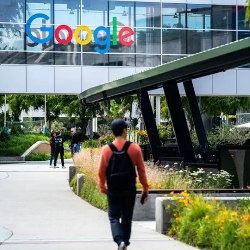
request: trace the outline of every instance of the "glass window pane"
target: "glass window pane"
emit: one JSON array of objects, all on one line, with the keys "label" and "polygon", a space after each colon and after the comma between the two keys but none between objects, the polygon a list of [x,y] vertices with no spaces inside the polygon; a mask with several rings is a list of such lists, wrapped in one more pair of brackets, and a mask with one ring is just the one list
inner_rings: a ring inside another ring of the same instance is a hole
[{"label": "glass window pane", "polygon": [[186,56],[177,56],[167,55],[163,55],[162,58],[163,65],[164,64],[175,60],[180,59]]},{"label": "glass window pane", "polygon": [[236,40],[236,32],[226,31],[213,31],[213,47],[215,47],[227,44],[228,43],[232,42]]},{"label": "glass window pane", "polygon": [[136,25],[138,27],[160,27],[160,19],[161,15],[160,8],[160,1],[158,2],[136,2],[136,11],[135,9]]},{"label": "glass window pane", "polygon": [[192,4],[188,4],[187,7],[187,26],[188,28],[197,29],[211,29],[211,5],[204,5]]},{"label": "glass window pane", "polygon": [[177,4],[167,3],[163,3],[162,16],[162,25],[163,27],[174,28],[185,28],[186,26],[186,4]]},{"label": "glass window pane", "polygon": [[189,30],[187,32],[187,54],[192,54],[200,52],[212,48],[212,40],[211,31],[190,30]]},{"label": "glass window pane", "polygon": [[[113,45],[113,35],[112,33],[111,41],[111,45],[110,52],[119,53],[117,52],[126,53],[135,53],[135,40],[135,35],[133,35],[123,40],[127,42],[128,42],[132,40],[133,42],[134,40],[134,43],[132,45],[128,46],[126,46],[120,43],[119,39],[117,37],[117,45]],[[122,29],[120,28],[117,29],[117,34],[119,34],[119,31]],[[111,32],[113,32],[112,29]],[[126,32],[123,33],[126,34]]]},{"label": "glass window pane", "polygon": [[135,55],[109,55],[109,66],[135,66]]},{"label": "glass window pane", "polygon": [[136,52],[139,53],[143,53],[160,54],[161,52],[161,38],[160,34],[161,30],[155,29],[136,29]]},{"label": "glass window pane", "polygon": [[111,25],[113,18],[113,17],[117,17],[117,26],[124,26],[133,27],[134,25],[134,2],[132,1],[118,1],[110,0],[109,5],[109,24]]},{"label": "glass window pane", "polygon": [[108,55],[106,54],[91,54],[85,53],[82,55],[83,59],[83,65],[94,66],[107,66],[108,64]]},{"label": "glass window pane", "polygon": [[226,5],[221,6],[219,5],[213,5],[212,8],[212,25],[213,29],[227,29],[231,30],[236,29],[236,6]]},{"label": "glass window pane", "polygon": [[152,67],[157,66],[161,64],[161,57],[157,55],[136,55],[136,67]]},{"label": "glass window pane", "polygon": [[250,31],[244,31],[246,32],[241,31],[243,32],[238,32],[238,40],[243,39],[249,37],[250,37]]},{"label": "glass window pane", "polygon": [[25,1],[23,0],[1,0],[0,3],[0,22],[8,22],[23,23],[25,22],[24,17],[25,17],[24,12]]},{"label": "glass window pane", "polygon": [[250,30],[250,20],[247,20],[249,21],[245,23],[245,21],[246,7],[244,6],[238,6],[238,29],[241,30]]},{"label": "glass window pane", "polygon": [[16,52],[12,51],[14,52],[6,51],[0,51],[0,64],[25,64],[25,52]]},{"label": "glass window pane", "polygon": [[82,0],[83,4],[83,14],[82,19],[83,25],[92,26],[107,26],[108,14],[108,1],[100,0]]},{"label": "glass window pane", "polygon": [[[53,38],[49,41],[46,43],[40,44],[42,43],[35,43],[34,40],[33,42],[29,36],[26,36],[26,50],[29,51],[45,51],[43,50],[49,51],[53,51],[54,49]],[[44,25],[38,26],[40,25],[32,25],[30,29],[31,29],[31,33],[35,38],[39,39],[43,39],[49,36],[49,32],[41,31],[40,29],[41,27],[54,28],[54,26]]]},{"label": "glass window pane", "polygon": [[76,25],[80,25],[81,2],[81,1],[82,0],[54,0],[54,23],[57,24]]},{"label": "glass window pane", "polygon": [[32,25],[37,24],[41,24],[45,25],[46,23],[48,24],[52,24],[53,22],[53,0],[26,0],[26,21],[33,15],[38,13],[42,13],[48,16],[50,19],[46,21],[45,19],[39,18],[35,19],[32,23]]},{"label": "glass window pane", "polygon": [[[65,44],[62,44],[57,41],[55,37],[54,40],[55,46],[54,46],[56,51],[60,51],[77,52],[77,51],[80,52],[81,50],[81,45],[75,41],[74,35],[73,35],[72,39],[69,43]],[[69,34],[67,30],[63,29],[61,29],[59,33],[59,37],[60,39],[65,40],[68,38]],[[74,34],[76,27],[71,26],[73,27],[71,27],[73,34]],[[59,26],[55,26],[55,30],[57,27]]]},{"label": "glass window pane", "polygon": [[0,24],[0,50],[24,50],[24,25],[12,24]]},{"label": "glass window pane", "polygon": [[162,32],[162,45],[163,53],[166,54],[186,54],[186,30],[171,30],[163,29]]},{"label": "glass window pane", "polygon": [[81,54],[79,53],[55,53],[55,65],[81,65]]},{"label": "glass window pane", "polygon": [[44,65],[53,65],[54,63],[54,53],[42,52],[44,53],[34,53],[30,52],[28,53],[27,54],[27,64],[31,64]]}]

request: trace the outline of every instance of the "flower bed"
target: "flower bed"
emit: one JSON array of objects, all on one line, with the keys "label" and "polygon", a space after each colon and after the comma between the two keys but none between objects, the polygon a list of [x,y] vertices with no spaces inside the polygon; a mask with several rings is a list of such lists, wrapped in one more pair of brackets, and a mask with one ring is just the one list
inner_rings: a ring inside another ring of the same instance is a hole
[{"label": "flower bed", "polygon": [[250,199],[241,200],[236,206],[229,206],[222,202],[217,202],[214,198],[212,201],[206,200],[200,195],[189,194],[185,191],[180,194],[173,195],[173,199],[177,201],[165,208],[169,210],[172,217],[171,221],[173,226],[169,230],[168,234],[177,238],[182,241],[200,248],[211,249],[250,249]]}]

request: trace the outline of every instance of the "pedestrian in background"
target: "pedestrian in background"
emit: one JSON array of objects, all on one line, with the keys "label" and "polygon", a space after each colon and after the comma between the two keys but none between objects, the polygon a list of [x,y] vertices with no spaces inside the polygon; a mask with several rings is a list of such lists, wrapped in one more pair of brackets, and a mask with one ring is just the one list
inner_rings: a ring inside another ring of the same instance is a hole
[{"label": "pedestrian in background", "polygon": [[63,144],[65,141],[64,137],[62,137],[61,132],[57,132],[54,141],[55,139],[55,146],[54,163],[54,167],[55,169],[57,164],[57,160],[59,153],[60,153],[62,168],[65,168],[64,163],[64,148]]},{"label": "pedestrian in background", "polygon": [[78,152],[80,152],[80,141],[79,136],[76,132],[76,128],[71,128],[72,139],[71,142],[71,156],[73,159],[74,154]]},{"label": "pedestrian in background", "polygon": [[118,250],[125,250],[130,243],[131,227],[136,194],[136,169],[138,174],[140,183],[141,183],[143,188],[141,196],[141,203],[147,202],[148,190],[148,186],[145,168],[140,147],[137,144],[126,141],[127,135],[127,123],[121,119],[117,119],[112,122],[111,126],[115,139],[112,143],[103,147],[98,171],[98,184],[101,192],[107,194],[108,202],[108,212],[113,239],[118,245]]},{"label": "pedestrian in background", "polygon": [[53,158],[54,160],[55,146],[55,138],[53,138],[57,135],[56,134],[55,132],[52,132],[51,135],[49,143],[50,143],[51,150],[50,165],[51,166],[52,166]]}]

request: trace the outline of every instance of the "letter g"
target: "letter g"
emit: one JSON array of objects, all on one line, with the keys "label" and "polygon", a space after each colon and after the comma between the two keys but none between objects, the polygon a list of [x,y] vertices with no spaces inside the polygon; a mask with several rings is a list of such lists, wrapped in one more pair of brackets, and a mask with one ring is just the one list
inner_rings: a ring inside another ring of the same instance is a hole
[{"label": "letter g", "polygon": [[49,17],[46,15],[41,13],[37,13],[29,18],[26,25],[26,32],[28,36],[33,42],[38,43],[45,43],[49,41],[52,38],[53,34],[53,28],[51,27],[40,27],[40,31],[42,31],[49,32],[49,33],[48,37],[43,39],[39,39],[33,36],[31,32],[31,28],[30,27],[32,22],[37,18],[42,18],[46,20],[49,20]]}]

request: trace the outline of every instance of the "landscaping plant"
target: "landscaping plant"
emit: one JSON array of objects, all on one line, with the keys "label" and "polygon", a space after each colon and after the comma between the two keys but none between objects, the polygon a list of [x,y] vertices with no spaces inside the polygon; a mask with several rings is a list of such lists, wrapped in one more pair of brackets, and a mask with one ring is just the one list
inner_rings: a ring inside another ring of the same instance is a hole
[{"label": "landscaping plant", "polygon": [[233,206],[227,205],[221,201],[217,202],[215,199],[209,200],[204,199],[201,195],[189,194],[186,190],[180,194],[173,194],[173,199],[176,201],[171,204],[173,205],[167,205],[166,208],[171,215],[172,219],[171,218],[172,225],[168,232],[168,234],[189,244],[201,248],[208,249],[229,250],[250,249],[250,204],[249,199],[244,201],[244,206],[240,202],[238,206]]}]

